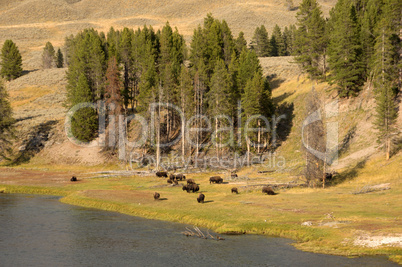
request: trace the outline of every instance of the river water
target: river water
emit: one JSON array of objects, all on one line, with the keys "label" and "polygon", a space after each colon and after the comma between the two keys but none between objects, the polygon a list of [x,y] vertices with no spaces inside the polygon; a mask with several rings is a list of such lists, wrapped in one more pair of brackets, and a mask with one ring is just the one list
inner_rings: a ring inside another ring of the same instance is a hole
[{"label": "river water", "polygon": [[358,266],[398,266],[382,257],[367,257],[350,259],[345,257],[308,253],[297,250],[290,245],[292,240],[251,235],[233,236],[224,236],[225,240],[221,241],[184,236],[181,232],[185,231],[186,225],[132,217],[116,213],[78,207],[60,203],[58,197],[4,194],[0,194],[0,267],[17,266],[221,266]]}]

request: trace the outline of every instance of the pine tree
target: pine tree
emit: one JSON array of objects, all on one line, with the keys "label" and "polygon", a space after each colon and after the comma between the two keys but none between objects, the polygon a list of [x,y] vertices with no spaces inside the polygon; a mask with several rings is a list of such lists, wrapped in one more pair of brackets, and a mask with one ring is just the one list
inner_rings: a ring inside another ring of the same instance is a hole
[{"label": "pine tree", "polygon": [[114,121],[108,121],[108,125],[106,133],[106,140],[108,140],[108,146],[112,151],[116,149],[118,144],[117,133],[117,122],[122,112],[121,86],[121,82],[119,76],[120,72],[118,67],[116,57],[111,57],[108,62],[108,67],[106,73],[105,101],[107,107],[109,111],[108,114],[110,119],[112,114]]},{"label": "pine tree", "polygon": [[360,42],[359,27],[355,6],[350,4],[350,2],[345,0],[339,0],[335,7],[331,13],[331,30],[330,41],[328,49],[329,61],[329,66],[331,70],[330,81],[336,83],[339,87],[338,91],[341,97],[345,97],[356,96],[360,90],[365,79],[365,67],[364,62],[362,59],[362,47]]},{"label": "pine tree", "polygon": [[222,40],[223,46],[222,48],[223,58],[226,65],[227,66],[230,64],[232,56],[233,56],[236,49],[236,45],[231,31],[226,21],[222,20],[220,27],[221,27]]},{"label": "pine tree", "polygon": [[389,82],[384,82],[384,83],[377,85],[376,108],[376,119],[375,124],[378,131],[378,137],[377,141],[379,144],[383,144],[386,152],[386,160],[389,160],[390,156],[391,149],[392,143],[391,143],[394,136],[398,130],[396,126],[396,122],[398,115],[398,107],[396,101],[396,95],[394,89]]},{"label": "pine tree", "polygon": [[268,37],[268,33],[264,25],[261,25],[261,27],[257,27],[254,33],[252,40],[250,44],[250,48],[255,51],[256,55],[259,57],[266,57],[270,55],[270,41]]},{"label": "pine tree", "polygon": [[296,15],[298,28],[296,34],[293,46],[293,52],[295,56],[295,61],[300,64],[303,70],[313,79],[322,78],[326,71],[325,60],[325,55],[327,43],[325,36],[325,21],[322,15],[322,12],[316,0],[303,0],[300,6],[300,9]]},{"label": "pine tree", "polygon": [[272,35],[270,39],[270,54],[268,54],[272,57],[276,57],[279,56],[278,51],[278,47],[276,39],[276,36]]},{"label": "pine tree", "polygon": [[245,129],[245,133],[244,134],[246,139],[247,153],[247,162],[250,162],[250,156],[252,143],[258,143],[256,139],[255,132],[248,131],[248,128],[256,128],[260,126],[260,120],[258,119],[251,120],[252,116],[258,115],[262,115],[261,98],[263,97],[264,83],[261,73],[253,73],[253,77],[247,81],[241,100],[244,115],[246,120],[250,120],[248,125],[244,125]]},{"label": "pine tree", "polygon": [[188,69],[183,65],[181,69],[179,89],[180,95],[180,106],[184,116],[185,120],[181,121],[182,146],[181,146],[183,158],[186,154],[186,144],[187,144],[186,140],[187,134],[185,125],[187,120],[194,114],[194,89],[193,82],[192,78]]},{"label": "pine tree", "polygon": [[[285,42],[280,28],[278,25],[275,25],[274,29],[273,30],[272,37],[275,37],[275,42],[277,54],[277,56],[285,56],[286,54]],[[273,56],[272,54],[271,56]],[[272,47],[272,44],[271,45]]]},{"label": "pine tree", "polygon": [[[118,44],[118,50],[113,53],[117,55],[116,60],[117,62],[121,62],[123,66],[123,92],[124,104],[126,111],[130,102],[130,95],[132,95],[131,90],[132,92],[134,86],[133,81],[134,80],[133,75],[133,70],[132,72],[133,66],[132,57],[131,52],[132,54],[132,44],[134,36],[134,32],[131,30],[125,27],[121,33],[119,37]],[[112,40],[115,36],[112,38],[111,43],[116,42],[116,40]],[[112,55],[113,51],[109,54]]]},{"label": "pine tree", "polygon": [[15,43],[11,40],[6,40],[2,48],[1,53],[1,66],[0,75],[4,78],[9,81],[19,77],[22,75],[22,60],[21,55]]},{"label": "pine tree", "polygon": [[135,107],[136,111],[141,112],[149,118],[147,111],[150,103],[154,102],[156,98],[156,86],[159,84],[156,66],[158,54],[158,50],[156,48],[159,42],[152,28],[144,26],[143,29],[139,29],[135,32],[132,44],[133,79],[133,89],[130,98],[132,102],[132,106]]},{"label": "pine tree", "polygon": [[14,133],[14,125],[15,121],[12,116],[12,109],[9,101],[8,100],[8,96],[7,91],[1,79],[0,80],[0,158],[5,159],[9,159],[9,156],[12,151],[11,143],[11,139],[15,138]]},{"label": "pine tree", "polygon": [[383,12],[384,6],[384,0],[368,0],[366,6],[365,11],[359,18],[359,24],[361,25],[360,36],[360,42],[362,46],[362,63],[368,68],[365,75],[369,75],[375,67],[373,60],[375,40],[377,35],[376,30],[376,26],[380,19]]},{"label": "pine tree", "polygon": [[208,101],[210,113],[215,119],[215,127],[214,140],[216,147],[216,151],[218,159],[221,157],[219,149],[222,143],[223,138],[223,134],[217,129],[226,124],[228,122],[224,120],[219,120],[218,116],[223,115],[229,114],[231,110],[230,99],[229,99],[232,86],[232,80],[230,75],[223,60],[218,60],[211,81],[211,88],[208,94]]},{"label": "pine tree", "polygon": [[45,69],[47,69],[55,67],[56,54],[53,45],[49,42],[47,42],[43,50],[42,57],[42,67]]},{"label": "pine tree", "polygon": [[283,35],[284,44],[285,54],[287,56],[292,55],[294,50],[294,46],[296,31],[296,26],[294,25],[290,25],[289,28],[287,27],[284,28]]},{"label": "pine tree", "polygon": [[[73,115],[71,121],[71,130],[74,137],[83,142],[87,142],[91,141],[95,138],[97,134],[98,124],[98,118],[97,113],[94,109],[87,107],[77,110]],[[74,94],[74,104],[84,103],[92,101],[92,93],[88,83],[87,79],[83,73],[81,73],[78,78],[77,86],[76,90],[76,94]]]},{"label": "pine tree", "polygon": [[109,30],[109,31],[107,34],[107,52],[108,58],[116,57],[117,62],[120,62],[119,46],[120,36],[120,32],[115,30],[112,26]]},{"label": "pine tree", "polygon": [[377,26],[378,37],[376,39],[374,57],[374,76],[376,91],[376,119],[375,124],[378,131],[378,143],[383,144],[386,152],[386,160],[389,160],[391,149],[393,136],[397,133],[396,121],[398,116],[398,106],[396,102],[396,97],[400,88],[400,83],[401,63],[400,52],[402,47],[402,43],[399,34],[401,28],[401,24],[396,24],[392,15],[394,13],[400,13],[402,9],[400,5],[388,5],[385,8],[386,11],[382,19]]},{"label": "pine tree", "polygon": [[243,49],[247,48],[247,42],[244,36],[244,33],[241,31],[235,41],[236,53],[239,56]]},{"label": "pine tree", "polygon": [[56,67],[59,68],[63,68],[64,66],[64,58],[62,53],[60,49],[61,48],[59,48],[56,55]]},{"label": "pine tree", "polygon": [[261,67],[257,56],[254,50],[243,50],[239,58],[238,68],[237,83],[237,87],[240,94],[243,94],[244,90],[245,87],[248,81],[248,80],[253,79],[252,78],[256,72],[261,71]]},{"label": "pine tree", "polygon": [[63,49],[65,57],[64,56],[65,61],[65,64],[68,65],[70,64],[71,59],[74,54],[74,50],[76,39],[73,37],[75,36],[71,34],[70,36],[66,36],[65,39],[64,45]]}]

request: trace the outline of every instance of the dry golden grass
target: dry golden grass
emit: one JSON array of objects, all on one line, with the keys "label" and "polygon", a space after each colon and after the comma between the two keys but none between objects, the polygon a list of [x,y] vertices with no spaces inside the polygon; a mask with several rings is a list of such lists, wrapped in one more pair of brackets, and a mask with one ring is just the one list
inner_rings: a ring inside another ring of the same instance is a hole
[{"label": "dry golden grass", "polygon": [[[249,42],[256,27],[264,24],[270,33],[276,24],[283,27],[296,23],[295,17],[300,0],[293,1],[296,8],[289,12],[285,5],[285,1],[274,0],[240,1],[225,0],[221,1],[178,0],[172,1],[119,0],[109,1],[85,0],[22,0],[9,2],[2,0],[0,4],[0,45],[7,39],[12,39],[19,47],[23,55],[25,69],[33,69],[38,68],[37,63],[30,61],[35,51],[42,48],[47,41],[51,41],[56,48],[62,46],[65,36],[76,33],[86,28],[92,27],[98,30],[107,31],[112,26],[118,29],[124,27],[135,28],[150,25],[157,29],[162,27],[168,20],[173,27],[178,27],[180,33],[184,34],[187,41],[191,40],[194,28],[203,23],[203,20],[207,13],[211,13],[216,18],[226,20],[231,28],[235,37],[242,30]],[[335,5],[336,0],[320,1],[324,15],[328,15],[330,9]]]}]

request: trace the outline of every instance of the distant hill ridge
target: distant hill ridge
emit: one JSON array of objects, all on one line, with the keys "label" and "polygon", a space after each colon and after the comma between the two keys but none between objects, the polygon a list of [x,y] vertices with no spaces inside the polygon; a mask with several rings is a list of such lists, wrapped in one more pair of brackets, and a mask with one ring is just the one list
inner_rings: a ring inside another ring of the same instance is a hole
[{"label": "distant hill ridge", "polygon": [[[290,24],[295,22],[295,15],[300,1],[294,1],[295,8],[291,11],[289,11],[284,1],[273,0],[259,1],[222,0],[220,1],[208,0],[204,1],[196,0],[175,0],[171,1],[161,0],[115,0],[109,1],[87,0],[16,0],[10,3],[8,0],[0,0],[0,25],[14,25],[35,23],[86,20],[115,19],[144,18],[151,19],[164,23],[168,20],[176,21],[181,25],[190,24],[194,26],[201,22],[205,15],[210,12],[216,17],[220,19],[224,19],[234,28],[247,32],[249,27],[254,28],[262,24],[266,25],[268,29],[272,28],[276,23],[282,26]],[[330,8],[334,6],[336,0],[329,0],[325,1],[319,1],[322,7],[324,14],[328,14]]]}]

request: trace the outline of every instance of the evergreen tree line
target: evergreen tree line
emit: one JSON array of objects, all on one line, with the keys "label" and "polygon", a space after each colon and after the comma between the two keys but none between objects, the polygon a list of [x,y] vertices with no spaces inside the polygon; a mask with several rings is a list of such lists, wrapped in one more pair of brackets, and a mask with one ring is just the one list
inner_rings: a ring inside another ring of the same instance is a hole
[{"label": "evergreen tree line", "polygon": [[[274,113],[269,85],[263,74],[256,52],[248,49],[244,34],[240,33],[238,38],[234,38],[226,22],[217,20],[210,15],[194,31],[189,49],[187,48],[183,36],[168,23],[160,30],[156,31],[151,27],[145,26],[136,30],[125,28],[121,31],[111,28],[107,34],[90,29],[66,38],[65,47],[65,58],[68,65],[67,78],[68,104],[70,108],[79,103],[103,100],[107,103],[108,114],[141,114],[155,130],[148,133],[147,142],[143,145],[144,153],[160,153],[158,144],[170,142],[182,134],[181,143],[181,154],[196,156],[205,149],[214,147],[218,158],[228,149],[235,151],[262,152],[270,147],[270,132],[262,131]],[[102,108],[84,108],[77,111],[72,119],[72,132],[80,141],[90,141],[100,134],[98,130],[98,119],[102,112]],[[160,106],[153,112],[151,103],[172,103],[182,110],[185,120],[181,120],[179,114],[173,109]],[[246,139],[222,129],[226,127],[234,129],[236,133],[244,133],[247,118],[251,121],[247,127],[259,129],[251,132]],[[208,128],[211,124],[212,131],[189,131],[187,127]],[[116,145],[117,138],[109,135],[106,142]],[[108,118],[106,129],[117,123]],[[171,147],[163,148],[167,153]],[[256,143],[263,144],[257,147]]]},{"label": "evergreen tree line", "polygon": [[398,109],[397,98],[401,91],[402,77],[402,62],[401,58],[402,44],[401,36],[402,28],[402,2],[397,0],[339,0],[336,5],[331,11],[329,19],[325,19],[316,0],[303,0],[297,15],[297,28],[293,46],[295,59],[312,79],[319,80],[326,80],[337,85],[339,97],[352,97],[357,96],[364,85],[374,88],[376,103],[376,119],[374,124],[378,131],[378,141],[385,148],[387,160],[389,159],[392,145],[398,140],[397,136],[399,132],[396,126],[396,122],[398,115]]},{"label": "evergreen tree line", "polygon": [[53,67],[62,68],[64,67],[64,59],[63,52],[62,54],[60,47],[56,52],[51,42],[47,42],[43,50],[42,57],[42,66],[44,69],[55,68]]},{"label": "evergreen tree line", "polygon": [[312,79],[328,81],[337,84],[340,97],[352,97],[358,94],[365,82],[375,83],[380,78],[382,72],[387,73],[388,80],[399,89],[401,88],[401,62],[400,58],[401,42],[400,32],[401,28],[401,21],[402,3],[397,0],[339,0],[336,5],[331,11],[328,19],[324,18],[321,10],[316,0],[303,0],[297,15],[297,27],[293,44],[295,59]]},{"label": "evergreen tree line", "polygon": [[282,32],[281,28],[276,24],[273,30],[273,32],[270,38],[266,29],[264,25],[262,25],[255,30],[252,39],[250,43],[250,49],[254,50],[259,57],[267,57],[288,56],[292,55],[294,50],[293,45],[295,39],[296,29],[295,25],[286,26]]}]

